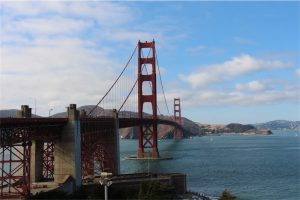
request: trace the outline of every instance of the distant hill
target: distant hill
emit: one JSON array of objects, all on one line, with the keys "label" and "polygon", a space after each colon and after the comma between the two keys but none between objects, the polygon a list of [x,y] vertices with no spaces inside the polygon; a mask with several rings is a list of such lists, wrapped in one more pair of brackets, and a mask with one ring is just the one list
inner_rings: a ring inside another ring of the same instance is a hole
[{"label": "distant hill", "polygon": [[300,132],[300,121],[296,121],[278,120],[273,120],[275,121],[271,121],[264,123],[260,123],[252,125],[259,129],[263,129],[278,130],[299,130]]},{"label": "distant hill", "polygon": [[[261,130],[267,131],[268,130],[300,130],[300,121],[277,120],[264,123],[260,123],[251,125],[245,125],[234,123],[229,124],[225,126],[223,125],[216,125],[204,124],[196,123],[189,119],[183,117],[182,120],[184,132],[184,137],[187,138],[193,136],[200,136],[208,134],[234,133],[250,133],[255,132],[260,135]],[[164,125],[158,125],[158,139],[167,138],[172,138],[174,129],[172,126]],[[122,138],[131,139],[137,139],[138,131],[137,127],[128,128],[120,129],[120,134]],[[95,111],[92,114],[92,116],[112,116],[112,110],[108,109],[104,109],[100,107],[96,107]],[[16,117],[17,109],[9,109],[7,110],[0,110],[0,117]],[[126,111],[122,111],[119,113],[119,117],[136,117],[139,115],[135,112]],[[86,105],[78,108],[78,110],[85,110],[87,114],[94,108],[94,105]],[[65,112],[53,114],[51,117],[56,117],[58,118],[63,117],[67,117],[67,113]],[[164,119],[171,119],[170,116],[159,115],[158,117]],[[33,117],[41,117],[37,116],[33,115]],[[149,115],[146,112],[145,115]]]},{"label": "distant hill", "polygon": [[251,130],[257,130],[257,128],[256,128],[252,125],[244,125],[236,123],[232,123],[225,126],[225,127],[232,131],[232,132],[236,133],[240,133]]},{"label": "distant hill", "polygon": [[213,124],[199,124],[200,129],[201,127],[201,132],[206,135],[218,135],[226,133],[235,134],[249,135],[258,134],[265,135],[272,134],[272,132],[270,130],[266,129],[258,129],[252,125],[245,125],[237,123],[232,123],[227,125]]},{"label": "distant hill", "polygon": [[16,117],[16,115],[17,109],[11,109],[7,110],[0,110],[0,117]]},{"label": "distant hill", "polygon": [[[16,109],[9,109],[7,110],[0,110],[0,117],[16,117],[16,114],[18,110]],[[32,117],[42,117],[37,115],[36,115],[32,114]]]},{"label": "distant hill", "polygon": [[[183,133],[184,137],[196,136],[201,135],[201,132],[199,126],[194,122],[186,118],[182,118],[182,120],[184,131]],[[172,126],[164,125],[158,125],[158,138],[161,139],[173,138],[173,132],[174,128]],[[120,129],[120,134],[121,138],[128,139],[137,139],[138,137],[138,128],[136,127],[128,127],[130,128],[126,128]],[[104,109],[100,107],[96,107],[97,108],[93,111],[92,116],[112,116],[113,111],[110,109]],[[138,113],[134,112],[126,111],[122,111],[119,113],[119,117],[138,117]],[[79,110],[85,110],[87,114],[95,107],[93,105],[85,105],[87,106],[83,106],[76,108]],[[67,113],[65,112],[60,112],[62,113],[57,113],[51,116],[52,117],[67,117]],[[161,115],[157,116],[162,119],[172,119],[168,116]],[[145,117],[146,116],[150,114],[145,113]]]}]

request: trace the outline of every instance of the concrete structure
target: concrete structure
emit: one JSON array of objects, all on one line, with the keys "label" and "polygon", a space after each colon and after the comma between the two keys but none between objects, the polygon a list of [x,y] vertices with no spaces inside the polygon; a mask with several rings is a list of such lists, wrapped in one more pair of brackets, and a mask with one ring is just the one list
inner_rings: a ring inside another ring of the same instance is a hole
[{"label": "concrete structure", "polygon": [[148,183],[154,181],[165,183],[170,185],[174,187],[177,194],[182,194],[186,193],[186,175],[181,173],[153,173],[155,174],[149,173],[151,174],[143,173],[138,173],[136,174],[124,174],[119,176],[115,176],[111,178],[112,182],[113,182],[112,186],[115,187],[125,188],[128,187],[134,187],[138,189],[142,183]]},{"label": "concrete structure", "polygon": [[74,178],[76,182],[76,186],[81,186],[81,144],[80,123],[79,112],[76,108],[76,104],[70,104],[70,107],[67,108],[68,120],[69,120],[67,124],[64,128],[60,139],[54,141],[54,147],[55,145],[54,152],[55,157],[54,160],[54,181],[57,183],[64,183],[70,176]]},{"label": "concrete structure", "polygon": [[31,183],[36,182],[38,182],[42,180],[42,171],[43,173],[42,164],[43,147],[44,143],[45,142],[37,140],[33,140],[32,142],[31,149],[31,154],[30,161],[31,159],[30,166],[30,181]]},{"label": "concrete structure", "polygon": [[115,149],[116,169],[115,174],[118,175],[120,174],[120,145],[119,138],[120,140],[119,129],[119,122],[118,113],[114,108],[113,113],[115,121],[115,129],[113,135],[115,136],[113,136],[115,140]]},{"label": "concrete structure", "polygon": [[[186,175],[181,173],[159,173],[155,174],[149,173],[151,174],[143,173],[137,173],[133,174],[124,174],[116,176],[111,177],[110,180],[112,181],[112,185],[109,187],[112,188],[138,192],[139,191],[142,184],[145,183],[158,182],[167,184],[174,187],[175,191],[178,195],[182,195],[186,193]],[[93,194],[97,194],[99,189],[99,179],[95,179],[94,182],[86,183],[82,184],[85,191],[93,197]]]},{"label": "concrete structure", "polygon": [[31,113],[32,109],[28,107],[30,106],[27,105],[21,105],[21,110],[16,113],[17,118],[30,118],[32,114]]}]

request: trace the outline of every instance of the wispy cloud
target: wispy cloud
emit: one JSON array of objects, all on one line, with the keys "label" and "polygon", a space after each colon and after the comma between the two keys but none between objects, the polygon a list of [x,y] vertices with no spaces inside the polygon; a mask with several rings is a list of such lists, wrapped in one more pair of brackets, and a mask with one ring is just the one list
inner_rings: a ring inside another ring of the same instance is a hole
[{"label": "wispy cloud", "polygon": [[298,68],[295,72],[298,77],[300,77],[300,69]]},{"label": "wispy cloud", "polygon": [[243,84],[239,83],[235,86],[237,90],[242,91],[257,91],[257,92],[266,90],[267,88],[265,84],[258,80],[256,80]]},{"label": "wispy cloud", "polygon": [[87,104],[92,104],[102,97],[126,61],[122,62],[113,55],[120,49],[113,50],[110,43],[114,43],[116,48],[121,44],[130,46],[131,51],[138,40],[150,40],[154,38],[161,42],[157,43],[163,48],[173,41],[181,39],[184,33],[177,31],[176,26],[168,26],[168,30],[162,28],[164,23],[160,19],[143,22],[150,24],[151,28],[141,26],[136,22],[143,13],[136,7],[131,7],[123,3],[113,2],[60,2],[54,1],[38,2],[25,1],[27,2],[1,2],[1,27],[0,31],[1,45],[1,67],[0,92],[1,98],[0,109],[17,108],[22,104],[32,104],[33,99],[37,99],[39,114],[46,114],[50,106],[61,112],[68,103]]},{"label": "wispy cloud", "polygon": [[198,46],[187,48],[186,50],[187,52],[193,55],[217,55],[224,54],[225,52],[225,50],[221,48],[211,47],[210,47],[203,45],[196,45]]},{"label": "wispy cloud", "polygon": [[258,44],[254,41],[241,37],[234,37],[233,40],[235,43],[243,45],[256,45]]},{"label": "wispy cloud", "polygon": [[179,75],[182,80],[192,85],[193,88],[202,87],[211,84],[232,80],[233,78],[253,72],[263,70],[270,70],[290,67],[294,65],[289,62],[285,62],[278,60],[264,60],[255,58],[249,55],[240,55],[242,56],[234,57],[230,60],[223,63],[203,66],[200,66],[198,70],[189,75],[182,75],[184,74]]},{"label": "wispy cloud", "polygon": [[205,88],[185,90],[181,89],[174,89],[168,96],[172,97],[173,96],[179,95],[183,97],[182,100],[186,108],[197,108],[203,106],[240,106],[267,105],[285,103],[300,103],[299,93],[300,91],[300,87],[298,84],[290,82],[283,81],[271,81],[267,82],[260,80],[255,80],[244,84],[240,83],[236,84],[236,88],[230,89]]}]

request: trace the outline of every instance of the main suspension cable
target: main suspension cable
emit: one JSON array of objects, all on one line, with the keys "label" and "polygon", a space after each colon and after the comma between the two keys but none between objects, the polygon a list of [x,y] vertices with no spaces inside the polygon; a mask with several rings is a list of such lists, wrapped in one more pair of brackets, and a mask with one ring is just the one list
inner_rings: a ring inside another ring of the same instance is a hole
[{"label": "main suspension cable", "polygon": [[106,93],[99,101],[96,105],[88,114],[89,117],[93,112],[103,100],[109,93],[118,81],[124,72],[125,70],[128,66],[131,61],[131,60],[133,57],[133,56],[135,53],[138,45],[137,44],[130,58],[126,64],[122,71],[115,81]]},{"label": "main suspension cable", "polygon": [[164,89],[162,80],[160,70],[160,66],[159,68],[157,53],[155,52],[156,61],[158,68],[159,76],[162,89],[165,102],[166,106],[169,116],[171,116],[168,106],[166,98]]}]

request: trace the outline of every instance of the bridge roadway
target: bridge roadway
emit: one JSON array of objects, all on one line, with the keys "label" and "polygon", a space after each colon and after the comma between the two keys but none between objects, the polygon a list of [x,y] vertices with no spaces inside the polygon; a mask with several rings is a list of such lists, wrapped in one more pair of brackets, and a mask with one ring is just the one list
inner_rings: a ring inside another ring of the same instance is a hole
[{"label": "bridge roadway", "polygon": [[[63,128],[68,122],[68,118],[0,118],[0,129],[1,133],[0,138],[0,146],[4,146],[22,142],[25,140],[36,140],[41,139],[45,141],[52,141],[60,137],[62,133]],[[111,117],[99,117],[95,118],[80,118],[80,125],[82,134],[93,131],[97,130],[101,130],[101,131],[113,129],[115,125],[115,118]],[[124,128],[157,123],[160,124],[169,125],[179,129],[183,129],[180,125],[174,121],[165,119],[159,119],[155,120],[150,118],[118,118],[119,122],[119,128]]]}]

